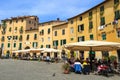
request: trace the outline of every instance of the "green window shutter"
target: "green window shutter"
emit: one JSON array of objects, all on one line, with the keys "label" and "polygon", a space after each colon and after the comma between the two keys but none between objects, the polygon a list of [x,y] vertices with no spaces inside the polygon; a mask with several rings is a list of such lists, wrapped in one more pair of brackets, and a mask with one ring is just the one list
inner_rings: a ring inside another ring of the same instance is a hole
[{"label": "green window shutter", "polygon": [[16,47],[16,43],[14,43],[14,49]]},{"label": "green window shutter", "polygon": [[93,35],[94,34],[90,35],[90,40],[93,40]]},{"label": "green window shutter", "polygon": [[22,48],[22,43],[19,43],[19,50],[23,49]]},{"label": "green window shutter", "polygon": [[32,47],[34,47],[34,43],[33,41]]},{"label": "green window shutter", "polygon": [[89,16],[92,16],[92,12],[89,12]]},{"label": "green window shutter", "polygon": [[93,27],[93,22],[89,22],[89,29],[92,29]]},{"label": "green window shutter", "polygon": [[41,48],[43,48],[43,45],[41,45]]},{"label": "green window shutter", "polygon": [[84,30],[84,24],[81,25],[81,30]]},{"label": "green window shutter", "polygon": [[62,42],[63,42],[61,39],[60,43],[62,46]]},{"label": "green window shutter", "polygon": [[101,6],[100,8],[100,12],[104,11],[104,6]]},{"label": "green window shutter", "polygon": [[8,43],[8,48],[10,48],[10,43]]},{"label": "green window shutter", "polygon": [[27,40],[29,40],[29,35],[27,35]]},{"label": "green window shutter", "polygon": [[58,46],[58,39],[56,42],[56,46]]},{"label": "green window shutter", "polygon": [[48,34],[50,34],[50,27],[48,30]]},{"label": "green window shutter", "polygon": [[38,42],[36,42],[36,47],[38,47]]},{"label": "green window shutter", "polygon": [[101,25],[105,25],[105,17],[101,17]]},{"label": "green window shutter", "polygon": [[119,0],[114,0],[114,4],[115,4],[119,3]]},{"label": "green window shutter", "polygon": [[66,44],[66,39],[64,39],[63,42],[63,44]]},{"label": "green window shutter", "polygon": [[115,18],[116,20],[120,19],[120,11],[118,10],[116,11],[115,12]]},{"label": "green window shutter", "polygon": [[106,40],[106,34],[104,32],[102,35],[102,40]]},{"label": "green window shutter", "polygon": [[78,33],[80,30],[80,25],[78,25]]},{"label": "green window shutter", "polygon": [[2,43],[1,46],[2,49],[4,47],[4,43]]},{"label": "green window shutter", "polygon": [[82,41],[84,41],[85,40],[83,35],[82,37]]}]

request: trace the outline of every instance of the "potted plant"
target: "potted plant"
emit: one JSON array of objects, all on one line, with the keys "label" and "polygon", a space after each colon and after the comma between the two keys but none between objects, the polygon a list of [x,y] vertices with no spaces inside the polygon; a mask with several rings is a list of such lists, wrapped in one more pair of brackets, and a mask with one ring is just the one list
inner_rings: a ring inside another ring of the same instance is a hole
[{"label": "potted plant", "polygon": [[65,63],[62,65],[63,71],[64,69],[64,74],[69,74],[70,70],[70,64],[69,63]]}]

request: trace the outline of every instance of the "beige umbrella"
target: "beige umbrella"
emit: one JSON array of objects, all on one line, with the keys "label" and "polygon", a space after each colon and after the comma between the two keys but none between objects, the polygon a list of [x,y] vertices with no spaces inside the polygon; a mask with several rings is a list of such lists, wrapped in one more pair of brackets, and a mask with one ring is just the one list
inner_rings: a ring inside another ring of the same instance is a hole
[{"label": "beige umbrella", "polygon": [[60,50],[55,49],[51,48],[47,48],[42,51],[43,53],[50,52],[60,52]]},{"label": "beige umbrella", "polygon": [[37,49],[33,48],[28,50],[30,50],[30,52],[40,52],[46,49],[47,48],[39,48]]},{"label": "beige umbrella", "polygon": [[24,50],[22,50],[12,51],[12,53],[19,53],[26,52],[30,52],[30,50],[28,49]]},{"label": "beige umbrella", "polygon": [[112,42],[99,41],[95,41],[93,40],[91,41],[85,41],[73,43],[71,43],[64,45],[64,48],[71,50],[75,50],[88,51],[92,50],[93,51],[110,51],[120,49],[120,43]]}]

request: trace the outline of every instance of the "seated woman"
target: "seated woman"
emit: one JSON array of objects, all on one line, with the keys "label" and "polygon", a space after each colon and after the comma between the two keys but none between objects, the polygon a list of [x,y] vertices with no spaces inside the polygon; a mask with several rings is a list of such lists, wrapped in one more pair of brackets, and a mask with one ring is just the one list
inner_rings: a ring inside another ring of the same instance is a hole
[{"label": "seated woman", "polygon": [[80,59],[77,59],[74,64],[74,69],[76,73],[82,73],[82,66],[79,60]]}]

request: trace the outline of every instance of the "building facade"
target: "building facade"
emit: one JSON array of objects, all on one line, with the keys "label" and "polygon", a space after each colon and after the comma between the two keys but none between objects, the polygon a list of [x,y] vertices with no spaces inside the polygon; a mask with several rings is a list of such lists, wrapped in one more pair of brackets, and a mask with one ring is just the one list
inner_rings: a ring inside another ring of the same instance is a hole
[{"label": "building facade", "polygon": [[[40,23],[38,21],[38,17],[36,16],[30,16],[16,17],[9,19],[2,20],[3,23],[2,24],[0,28],[1,34],[0,32],[1,37],[0,44],[1,42],[1,47],[4,49],[4,53],[11,52],[11,50],[15,50],[33,48],[52,48],[63,49],[62,46],[67,43],[80,42],[80,41],[93,40],[107,41],[116,42],[120,42],[120,0],[106,0],[101,3],[82,13],[67,19],[68,20],[67,22],[63,21],[60,21],[58,18],[57,20]],[[118,51],[107,52],[109,51],[100,52],[93,52],[94,54],[92,55],[98,58],[102,58],[104,56],[108,56],[113,55],[117,56],[120,61],[120,50],[116,50]],[[79,51],[79,56],[81,56],[85,58],[88,58],[89,56],[89,52]],[[99,54],[97,55],[95,55],[95,53]]]}]

